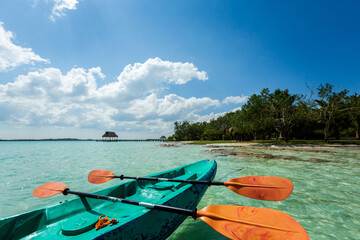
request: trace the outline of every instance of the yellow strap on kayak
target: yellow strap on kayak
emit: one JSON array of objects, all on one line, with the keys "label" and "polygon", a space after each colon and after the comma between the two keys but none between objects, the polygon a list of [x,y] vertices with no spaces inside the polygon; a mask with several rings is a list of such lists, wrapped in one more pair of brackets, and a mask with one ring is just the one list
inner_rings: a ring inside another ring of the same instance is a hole
[{"label": "yellow strap on kayak", "polygon": [[95,225],[96,230],[98,230],[107,226],[110,224],[112,224],[113,225],[118,223],[118,221],[117,220],[113,218],[110,221],[106,215],[101,215],[99,218],[98,222]]}]

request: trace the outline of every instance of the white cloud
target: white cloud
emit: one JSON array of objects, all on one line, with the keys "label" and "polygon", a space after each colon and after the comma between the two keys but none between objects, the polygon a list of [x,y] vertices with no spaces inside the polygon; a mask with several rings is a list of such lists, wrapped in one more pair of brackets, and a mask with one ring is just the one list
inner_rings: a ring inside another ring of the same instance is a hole
[{"label": "white cloud", "polygon": [[195,114],[194,117],[194,121],[197,122],[210,122],[210,120],[215,119],[219,117],[223,116],[228,112],[217,113],[213,113],[213,112],[207,115],[201,115]]},{"label": "white cloud", "polygon": [[230,112],[236,113],[234,112],[239,111],[243,108],[241,107],[239,107],[234,109],[233,108]]},{"label": "white cloud", "polygon": [[228,104],[232,103],[236,104],[243,103],[247,102],[247,101],[249,97],[247,96],[228,96],[230,97],[226,97],[223,101],[224,104]]},{"label": "white cloud", "polygon": [[[194,114],[193,118],[195,122],[210,122],[210,120],[219,118],[219,117],[223,116],[229,112],[213,113],[213,112],[207,115],[202,115]],[[239,107],[234,109],[233,109],[229,111],[234,113],[239,110],[241,110],[241,107]]]},{"label": "white cloud", "polygon": [[7,71],[24,64],[33,64],[36,62],[43,62],[48,63],[49,61],[40,57],[40,56],[34,53],[31,48],[24,48],[13,43],[14,38],[13,33],[4,29],[2,21],[0,24],[0,72]]},{"label": "white cloud", "polygon": [[165,89],[171,84],[181,85],[186,83],[195,78],[204,81],[208,79],[206,72],[202,71],[201,72],[191,63],[185,63],[164,61],[159,58],[152,58],[154,59],[149,59],[144,63],[136,63],[133,65],[127,65],[117,79],[118,81],[109,84],[99,89],[99,93],[104,97],[113,98],[121,97],[124,101],[125,98],[130,99],[138,98],[144,96],[145,94],[158,93],[162,92]]},{"label": "white cloud", "polygon": [[100,68],[92,68],[88,70],[80,68],[73,69],[63,75],[59,69],[53,68],[47,68],[42,70],[28,73],[27,75],[21,75],[16,78],[14,82],[0,85],[0,112],[7,112],[6,116],[3,116],[2,120],[9,123],[24,125],[49,125],[64,126],[91,127],[97,124],[109,126],[114,125],[110,118],[117,110],[109,106],[102,107],[103,103],[96,103],[96,93],[97,89],[96,78],[104,78]]},{"label": "white cloud", "polygon": [[55,4],[54,5],[52,9],[52,14],[50,15],[50,19],[53,21],[55,21],[56,17],[61,17],[67,15],[64,13],[68,10],[76,10],[76,6],[79,2],[76,0],[53,0],[51,1]]},{"label": "white cloud", "polygon": [[220,104],[218,100],[214,100],[206,97],[204,98],[197,98],[193,97],[188,99],[172,94],[168,95],[163,98],[157,98],[155,94],[152,94],[147,97],[143,99],[137,99],[131,102],[131,106],[124,112],[132,114],[138,119],[157,117],[161,117],[168,120],[187,119],[192,118],[193,113],[206,109],[212,106],[217,106]]},{"label": "white cloud", "polygon": [[107,84],[101,87],[97,86],[97,80],[105,78],[100,67],[87,69],[79,68],[74,68],[64,74],[59,69],[53,68],[47,68],[18,76],[15,81],[5,84],[0,84],[0,121],[7,124],[35,126],[74,127],[93,129],[119,128],[133,131],[141,129],[145,132],[171,132],[174,120],[193,119],[198,112],[213,106],[219,106],[221,102],[207,97],[201,98],[192,97],[186,98],[173,94],[162,96],[163,90],[174,84],[185,84],[193,79],[197,79],[203,81],[208,79],[206,73],[197,69],[192,63],[185,63],[164,61],[158,58],[148,59],[145,63],[137,63],[126,66],[119,76],[116,81]]}]

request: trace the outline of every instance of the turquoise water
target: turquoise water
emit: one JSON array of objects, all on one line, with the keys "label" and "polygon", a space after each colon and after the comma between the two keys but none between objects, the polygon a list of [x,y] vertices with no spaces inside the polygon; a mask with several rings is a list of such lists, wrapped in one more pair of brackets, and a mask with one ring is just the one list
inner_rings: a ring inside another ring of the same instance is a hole
[{"label": "turquoise water", "polygon": [[[112,185],[111,181],[103,185],[94,185],[87,182],[87,174],[94,169],[108,169],[120,175],[141,176],[173,168],[188,163],[203,159],[217,160],[218,166],[218,172],[215,180],[224,181],[241,176],[254,175],[265,175],[280,176],[291,179],[294,184],[294,190],[291,196],[283,202],[267,202],[245,198],[236,194],[224,187],[210,187],[198,207],[200,209],[208,205],[236,204],[240,205],[271,208],[285,212],[297,220],[307,231],[312,239],[360,239],[360,150],[352,149],[335,149],[328,153],[304,153],[265,151],[272,154],[291,155],[303,158],[317,158],[326,159],[331,161],[321,163],[274,159],[259,159],[217,155],[204,152],[207,148],[200,146],[193,146],[185,145],[175,148],[158,147],[159,143],[141,142],[137,143],[129,142],[111,143],[93,142],[0,142],[0,175],[2,179],[0,191],[0,217],[16,214],[49,204],[64,200],[64,196],[60,195],[46,199],[38,199],[32,196],[32,190],[38,186],[49,181],[65,182],[73,191],[94,191]],[[202,221],[188,218],[169,239],[175,240],[186,239],[226,239]]]}]

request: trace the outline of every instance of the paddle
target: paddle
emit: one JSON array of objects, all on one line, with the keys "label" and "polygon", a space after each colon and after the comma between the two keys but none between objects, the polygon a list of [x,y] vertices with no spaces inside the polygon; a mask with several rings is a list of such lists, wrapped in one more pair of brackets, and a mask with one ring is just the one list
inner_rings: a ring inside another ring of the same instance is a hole
[{"label": "paddle", "polygon": [[110,180],[115,178],[126,179],[147,180],[152,181],[160,181],[179,182],[193,184],[217,185],[224,186],[228,188],[234,192],[240,195],[250,198],[262,200],[273,201],[280,201],[286,199],[291,193],[293,189],[293,183],[288,179],[280,177],[268,176],[249,176],[232,179],[228,181],[224,182],[201,181],[191,180],[180,180],[164,178],[146,177],[128,177],[123,175],[117,176],[109,170],[94,170],[89,173],[88,178],[89,183],[99,184],[104,183]]},{"label": "paddle", "polygon": [[141,202],[125,199],[89,193],[70,191],[64,183],[50,182],[36,188],[33,192],[33,195],[40,198],[50,197],[56,194],[62,193],[65,195],[70,194],[74,194],[79,196],[106,200],[140,206],[152,209],[180,214],[193,217],[194,219],[198,218],[202,220],[215,230],[227,237],[231,239],[240,239],[244,240],[257,239],[268,240],[272,239],[283,240],[304,240],[309,239],[307,232],[303,229],[301,225],[288,215],[280,211],[271,209],[229,205],[214,205],[206,207],[201,210],[191,210],[156,204]]}]

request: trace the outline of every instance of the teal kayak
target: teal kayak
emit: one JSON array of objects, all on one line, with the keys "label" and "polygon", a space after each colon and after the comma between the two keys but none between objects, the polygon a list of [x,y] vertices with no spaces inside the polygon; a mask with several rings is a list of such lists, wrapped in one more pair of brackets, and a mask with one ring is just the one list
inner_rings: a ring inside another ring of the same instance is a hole
[{"label": "teal kayak", "polygon": [[[122,203],[82,197],[77,197],[59,203],[1,219],[0,224],[0,239],[165,239],[173,233],[186,218],[186,216]],[[193,185],[185,183],[171,182],[159,182],[140,180],[132,180],[95,192],[96,194],[155,204],[159,204],[181,208],[195,209],[209,185]],[[203,160],[166,171],[147,176],[147,177],[170,178],[182,180],[193,180],[210,181],[214,179],[217,168],[216,161]],[[99,230],[95,230],[95,225],[101,215],[105,215],[110,219],[114,218],[118,220],[117,224],[107,226]]]}]

